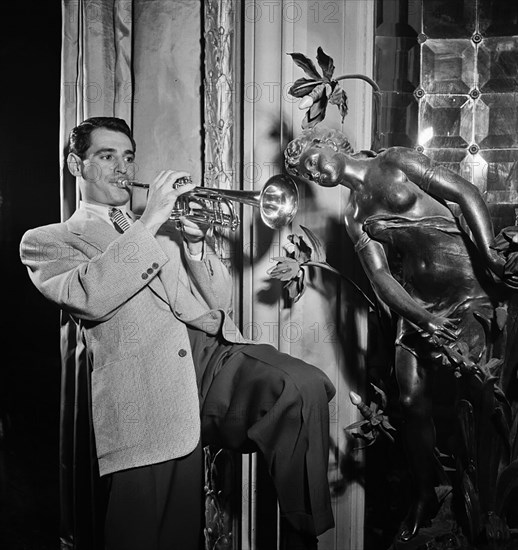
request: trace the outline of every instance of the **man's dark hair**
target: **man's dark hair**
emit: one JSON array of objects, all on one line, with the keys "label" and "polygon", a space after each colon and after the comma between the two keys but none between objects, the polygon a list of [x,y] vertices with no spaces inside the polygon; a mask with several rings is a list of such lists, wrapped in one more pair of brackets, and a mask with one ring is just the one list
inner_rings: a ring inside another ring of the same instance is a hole
[{"label": "man's dark hair", "polygon": [[122,119],[114,117],[93,117],[83,121],[70,132],[69,139],[69,152],[76,154],[83,160],[84,156],[90,145],[90,136],[93,131],[98,128],[102,128],[123,133],[131,140],[134,152],[137,147],[131,133],[130,129],[126,122]]}]

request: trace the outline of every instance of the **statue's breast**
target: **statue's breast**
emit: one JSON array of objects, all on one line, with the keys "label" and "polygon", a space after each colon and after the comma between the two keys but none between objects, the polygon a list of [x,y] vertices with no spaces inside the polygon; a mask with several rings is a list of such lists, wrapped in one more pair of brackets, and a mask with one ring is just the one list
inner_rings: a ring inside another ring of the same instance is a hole
[{"label": "statue's breast", "polygon": [[389,167],[385,164],[382,169],[373,174],[377,182],[375,194],[380,205],[383,205],[383,209],[394,214],[400,214],[408,212],[414,208],[419,195],[419,188],[412,182],[407,177],[402,171],[396,168]]},{"label": "statue's breast", "polygon": [[[402,213],[407,212],[413,208],[417,200],[417,194],[416,190],[410,187],[410,183],[407,179],[405,183],[401,182],[397,182],[391,185],[386,197],[387,209],[395,213]],[[406,179],[406,176],[402,176]]]}]

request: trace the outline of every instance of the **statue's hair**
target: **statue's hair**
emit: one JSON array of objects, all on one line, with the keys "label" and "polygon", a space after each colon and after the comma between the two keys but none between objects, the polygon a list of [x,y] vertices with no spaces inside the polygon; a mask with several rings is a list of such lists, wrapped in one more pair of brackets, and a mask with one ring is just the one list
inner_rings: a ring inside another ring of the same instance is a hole
[{"label": "statue's hair", "polygon": [[301,175],[298,169],[299,162],[302,155],[308,148],[327,146],[338,152],[342,152],[352,154],[353,152],[350,142],[344,134],[337,130],[326,128],[315,127],[303,131],[301,135],[290,142],[286,148],[284,153],[285,157],[285,164],[288,171],[294,175]]}]

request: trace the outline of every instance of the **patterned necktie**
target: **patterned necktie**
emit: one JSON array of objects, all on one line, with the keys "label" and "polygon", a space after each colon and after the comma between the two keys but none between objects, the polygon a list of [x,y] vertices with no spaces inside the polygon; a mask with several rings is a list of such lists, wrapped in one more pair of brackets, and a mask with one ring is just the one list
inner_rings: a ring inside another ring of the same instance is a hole
[{"label": "patterned necktie", "polygon": [[113,207],[109,209],[109,216],[112,222],[117,230],[122,233],[129,229],[131,225],[126,216],[122,213],[120,209]]}]

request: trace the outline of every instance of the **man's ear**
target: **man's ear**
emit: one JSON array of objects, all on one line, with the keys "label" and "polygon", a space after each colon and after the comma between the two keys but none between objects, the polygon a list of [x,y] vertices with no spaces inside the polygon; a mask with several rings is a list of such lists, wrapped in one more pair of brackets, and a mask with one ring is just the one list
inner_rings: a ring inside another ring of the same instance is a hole
[{"label": "man's ear", "polygon": [[67,160],[67,165],[69,170],[72,175],[76,177],[80,177],[82,173],[82,160],[77,154],[73,153],[69,153]]}]

